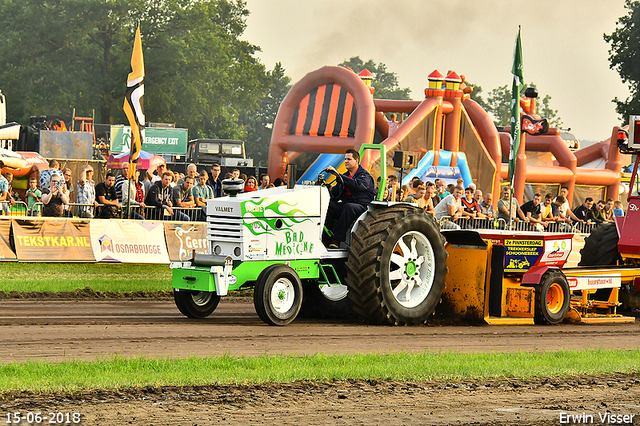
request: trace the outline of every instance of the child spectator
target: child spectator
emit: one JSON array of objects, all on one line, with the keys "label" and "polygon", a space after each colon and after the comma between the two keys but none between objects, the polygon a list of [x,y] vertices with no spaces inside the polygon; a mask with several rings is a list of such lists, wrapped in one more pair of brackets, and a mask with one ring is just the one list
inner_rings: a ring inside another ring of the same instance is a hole
[{"label": "child spectator", "polygon": [[34,176],[29,179],[29,187],[25,194],[28,210],[28,214],[32,216],[39,216],[40,210],[40,206],[35,204],[40,202],[42,193],[37,187],[37,180]]},{"label": "child spectator", "polygon": [[461,206],[463,207],[462,216],[468,219],[481,218],[485,218],[484,214],[481,213],[480,207],[477,202],[474,198],[474,194],[475,190],[471,187],[467,187],[465,190],[465,196],[461,198]]},{"label": "child spectator", "polygon": [[409,194],[409,186],[407,185],[402,185],[401,189],[400,190],[400,196],[398,197],[400,200],[404,200]]},{"label": "child spectator", "polygon": [[[14,198],[13,200],[12,192],[13,174],[10,172],[5,172],[4,176],[0,177],[0,202],[2,202],[2,208],[7,216],[9,214],[11,207],[15,202]],[[4,179],[4,182],[1,180]]]},{"label": "child spectator", "polygon": [[621,201],[617,200],[615,201],[614,202],[614,215],[617,216],[624,216],[624,211],[622,208]]}]

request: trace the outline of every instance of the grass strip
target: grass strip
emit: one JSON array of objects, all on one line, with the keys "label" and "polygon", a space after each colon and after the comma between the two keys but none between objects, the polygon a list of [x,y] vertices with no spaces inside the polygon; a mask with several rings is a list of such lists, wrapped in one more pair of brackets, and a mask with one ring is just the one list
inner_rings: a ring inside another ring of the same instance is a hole
[{"label": "grass strip", "polygon": [[458,353],[454,352],[426,353],[361,354],[333,356],[320,354],[310,356],[283,356],[265,355],[257,357],[237,357],[229,355],[203,358],[158,358],[113,356],[93,361],[48,362],[44,361],[14,362],[0,366],[0,393],[15,391],[50,392],[70,392],[91,389],[115,389],[133,387],[146,387],[228,384],[285,383],[300,380],[322,381],[337,380],[383,380],[412,381],[550,377],[621,373],[636,373],[640,371],[640,350],[595,349],[578,351],[495,353]]},{"label": "grass strip", "polygon": [[4,262],[0,265],[0,291],[9,292],[13,291],[26,292],[70,292],[88,287],[98,292],[166,291],[171,290],[171,271],[168,265],[111,263],[30,263]]}]

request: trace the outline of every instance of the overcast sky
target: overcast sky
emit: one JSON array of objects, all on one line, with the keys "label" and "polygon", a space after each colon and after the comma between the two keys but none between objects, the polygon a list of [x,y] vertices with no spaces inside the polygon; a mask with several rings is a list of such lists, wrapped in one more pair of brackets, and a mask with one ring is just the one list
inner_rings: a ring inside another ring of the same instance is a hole
[{"label": "overcast sky", "polygon": [[620,123],[611,100],[615,97],[626,99],[630,93],[616,72],[609,69],[608,54],[609,45],[603,40],[603,34],[615,31],[617,19],[626,14],[623,0],[471,0],[400,0],[392,1],[370,0],[246,0],[250,13],[244,38],[263,48],[258,55],[269,70],[280,61],[293,82],[324,65],[335,65],[353,56],[386,64],[388,70],[397,73],[401,87],[409,87],[415,100],[423,98],[428,74],[436,68],[443,74],[450,69],[465,75],[468,81],[481,86],[485,94],[492,89],[505,84],[511,87],[512,78],[510,73],[517,28],[521,25],[525,82],[535,82],[542,97],[548,94],[552,97],[551,106],[558,111],[565,127],[569,127],[578,138],[588,140],[603,140],[610,136],[612,127]]}]

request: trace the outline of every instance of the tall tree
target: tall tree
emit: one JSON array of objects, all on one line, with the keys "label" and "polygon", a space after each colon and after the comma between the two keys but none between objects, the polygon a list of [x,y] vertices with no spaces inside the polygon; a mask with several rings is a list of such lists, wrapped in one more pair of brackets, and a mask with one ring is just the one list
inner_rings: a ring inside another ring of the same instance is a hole
[{"label": "tall tree", "polygon": [[[510,109],[511,95],[510,90],[507,85],[503,85],[488,92],[486,102],[482,97],[479,92],[476,96],[475,100],[488,112],[492,115],[496,126],[505,126],[509,124],[510,118]],[[556,110],[551,107],[551,96],[546,94],[542,99],[538,98],[537,110],[537,114],[547,119],[551,127],[561,127],[563,123]],[[535,83],[530,83],[525,87],[536,87]],[[474,93],[477,86],[474,85]]]},{"label": "tall tree", "polygon": [[618,72],[623,82],[629,85],[630,95],[626,100],[622,101],[616,97],[612,100],[616,105],[616,109],[624,123],[628,120],[629,115],[640,113],[640,55],[638,55],[638,47],[640,44],[640,3],[632,0],[625,0],[625,7],[628,11],[628,14],[619,18],[617,22],[617,27],[615,31],[608,35],[604,34],[604,40],[611,45],[609,51],[609,56],[610,68]]},{"label": "tall tree", "polygon": [[373,80],[372,85],[375,89],[374,98],[383,99],[410,100],[410,88],[400,88],[397,73],[388,71],[385,63],[375,63],[372,59],[365,62],[357,55],[339,64],[339,66],[348,67],[352,69],[355,73],[359,73],[365,68],[373,74]]},{"label": "tall tree", "polygon": [[488,112],[490,112],[494,119],[494,124],[497,126],[506,126],[509,124],[511,117],[511,110],[510,106],[511,102],[511,91],[507,84],[493,89],[488,94],[486,103]]},{"label": "tall tree", "polygon": [[486,110],[487,110],[487,105],[483,98],[482,97],[483,88],[480,86],[469,82],[465,82],[465,84],[473,89],[473,90],[470,95],[470,99],[474,100],[481,107]]},{"label": "tall tree", "polygon": [[219,137],[244,138],[246,132],[240,122],[240,111],[258,109],[258,99],[265,95],[269,79],[263,66],[255,55],[260,48],[240,39],[246,27],[247,9],[243,0],[4,0],[0,5],[0,20],[5,36],[0,46],[0,81],[7,97],[8,119],[25,123],[31,114],[69,114],[74,106],[80,114],[88,114],[93,109],[97,109],[97,121],[107,123],[125,123],[122,107],[135,27],[139,19],[141,24],[146,73],[145,113],[149,121],[172,122],[189,129],[190,137]]}]

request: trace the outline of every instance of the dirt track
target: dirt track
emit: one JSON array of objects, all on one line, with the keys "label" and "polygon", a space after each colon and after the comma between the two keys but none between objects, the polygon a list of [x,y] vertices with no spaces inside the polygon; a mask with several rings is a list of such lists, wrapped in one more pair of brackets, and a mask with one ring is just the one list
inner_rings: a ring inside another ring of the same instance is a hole
[{"label": "dirt track", "polygon": [[[412,351],[538,351],[603,347],[640,348],[640,323],[612,325],[508,326],[451,326],[377,327],[353,323],[301,320],[282,328],[266,326],[259,320],[250,301],[225,299],[211,318],[196,321],[183,318],[170,300],[0,300],[0,358],[4,361],[38,359],[90,359],[107,354],[163,356],[214,355],[229,353],[238,355],[338,353]],[[120,425],[292,424],[560,424],[560,412],[593,415],[595,424],[600,424],[599,413],[634,414],[633,424],[640,424],[640,376],[614,376],[565,379],[542,379],[523,382],[517,380],[413,383],[375,382],[297,383],[273,386],[217,386],[182,389],[169,388],[110,392],[89,392],[77,396],[15,394],[5,395],[0,407],[0,415],[15,411],[79,411],[85,416],[82,424]]]}]

